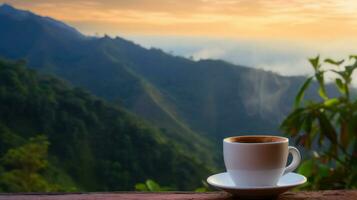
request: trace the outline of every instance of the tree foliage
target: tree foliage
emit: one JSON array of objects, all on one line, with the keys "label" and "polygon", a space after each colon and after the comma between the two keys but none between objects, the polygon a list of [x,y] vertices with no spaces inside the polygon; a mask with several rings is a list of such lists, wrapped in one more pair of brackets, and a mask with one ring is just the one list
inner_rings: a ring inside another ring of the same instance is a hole
[{"label": "tree foliage", "polygon": [[3,169],[2,173],[0,173],[0,190],[7,192],[36,192],[43,191],[47,192],[52,191],[56,191],[60,187],[49,183],[41,173],[48,168],[48,164],[47,155],[49,142],[48,142],[46,137],[42,136],[36,136],[38,137],[28,139],[30,140],[21,146],[9,149],[3,156],[0,160],[0,163]]},{"label": "tree foliage", "polygon": [[[306,80],[297,95],[295,101],[295,108],[286,118],[282,123],[281,127],[287,134],[296,138],[298,143],[302,144],[305,148],[314,150],[310,158],[303,162],[299,169],[300,172],[306,175],[309,179],[309,184],[305,187],[313,189],[342,188],[357,188],[357,99],[353,94],[352,79],[354,70],[357,68],[357,56],[350,56],[348,60],[340,60],[326,59],[321,61],[320,56],[309,59],[314,71],[314,75]],[[318,85],[318,93],[321,99],[320,101],[310,100],[304,99],[304,94],[310,86],[314,79]],[[328,76],[334,77],[334,84],[339,92],[339,96],[329,96],[326,90],[327,85],[326,80]],[[329,65],[327,69],[326,65]]]},{"label": "tree foliage", "polygon": [[[9,62],[0,60],[0,157],[4,157],[3,161],[6,166],[6,172],[12,172],[8,179],[19,177],[14,175],[13,170],[40,172],[41,176],[32,177],[62,186],[59,190],[103,191],[114,190],[134,190],[133,185],[144,179],[152,178],[167,186],[183,190],[191,190],[201,185],[201,181],[212,171],[208,166],[200,162],[193,156],[180,149],[175,140],[169,140],[161,130],[149,124],[118,106],[102,100],[79,88],[72,88],[62,81],[56,78],[39,74],[25,67],[23,62]],[[39,133],[44,134],[48,139],[48,159],[42,159],[46,149],[46,143],[24,145],[31,138],[35,138]],[[25,163],[26,169],[18,168]],[[22,191],[31,190],[21,187]],[[33,160],[27,159],[33,154]],[[14,188],[10,191],[20,191]],[[43,188],[43,192],[50,189]]]}]

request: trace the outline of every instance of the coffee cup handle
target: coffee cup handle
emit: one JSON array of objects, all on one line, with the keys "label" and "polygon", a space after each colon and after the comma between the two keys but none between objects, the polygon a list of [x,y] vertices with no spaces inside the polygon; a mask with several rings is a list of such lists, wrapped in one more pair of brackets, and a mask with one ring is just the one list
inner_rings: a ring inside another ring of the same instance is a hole
[{"label": "coffee cup handle", "polygon": [[301,156],[299,150],[297,148],[290,146],[288,148],[289,153],[291,153],[293,157],[292,161],[285,169],[284,174],[286,174],[293,171],[297,168],[300,163],[301,159]]}]

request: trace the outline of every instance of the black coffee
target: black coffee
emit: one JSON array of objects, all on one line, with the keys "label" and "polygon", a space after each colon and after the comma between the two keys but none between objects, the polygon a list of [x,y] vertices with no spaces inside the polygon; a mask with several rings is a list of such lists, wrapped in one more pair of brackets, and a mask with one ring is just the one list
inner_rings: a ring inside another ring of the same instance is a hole
[{"label": "black coffee", "polygon": [[264,143],[277,142],[281,142],[285,140],[285,138],[270,136],[236,136],[238,137],[233,137],[229,138],[230,143],[231,142],[244,143]]}]

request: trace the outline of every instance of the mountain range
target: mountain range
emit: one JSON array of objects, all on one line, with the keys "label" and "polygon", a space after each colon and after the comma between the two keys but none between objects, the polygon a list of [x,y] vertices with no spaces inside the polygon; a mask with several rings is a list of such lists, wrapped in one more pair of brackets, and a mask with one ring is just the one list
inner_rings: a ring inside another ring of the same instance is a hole
[{"label": "mountain range", "polygon": [[291,109],[292,102],[299,86],[304,81],[304,77],[285,77],[271,72],[233,64],[220,60],[212,60],[208,59],[196,61],[181,57],[172,55],[156,48],[148,49],[132,42],[119,37],[112,38],[108,36],[100,37],[85,36],[74,28],[54,19],[37,15],[28,11],[20,10],[4,3],[0,8],[0,57],[12,60],[25,60],[28,67],[44,75],[54,75],[66,81],[68,85],[85,89],[96,96],[135,115],[141,120],[149,122],[151,126],[157,128],[162,136],[175,143],[175,149],[184,155],[188,155],[200,165],[205,164],[211,169],[222,168],[221,147],[221,141],[223,137],[242,134],[280,134],[278,127],[283,118]]},{"label": "mountain range", "polygon": [[302,77],[285,77],[269,72],[231,64],[220,60],[206,60],[194,61],[181,57],[170,55],[158,49],[146,49],[134,43],[118,37],[112,38],[106,36],[101,38],[84,36],[74,29],[58,21],[45,17],[38,16],[27,11],[18,10],[8,5],[3,5],[0,10],[0,26],[5,30],[0,33],[1,38],[0,55],[10,59],[25,59],[31,67],[42,72],[55,74],[67,80],[72,84],[88,89],[96,95],[111,101],[117,101],[130,110],[164,128],[167,126],[185,132],[196,132],[220,138],[226,135],[249,131],[277,131],[277,124],[288,110],[289,111],[294,93],[303,79]]}]

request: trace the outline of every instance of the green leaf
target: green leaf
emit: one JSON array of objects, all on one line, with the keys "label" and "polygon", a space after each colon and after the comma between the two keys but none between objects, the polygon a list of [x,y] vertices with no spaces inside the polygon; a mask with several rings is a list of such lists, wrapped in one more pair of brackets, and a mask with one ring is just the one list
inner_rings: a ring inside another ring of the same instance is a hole
[{"label": "green leaf", "polygon": [[342,94],[346,94],[345,88],[343,83],[341,79],[339,78],[338,77],[335,81],[336,85],[338,89]]},{"label": "green leaf", "polygon": [[347,66],[345,67],[346,75],[348,81],[345,82],[350,83],[352,74],[353,74],[353,72],[357,67],[357,65],[353,65],[351,66]]},{"label": "green leaf", "polygon": [[309,113],[305,119],[304,122],[304,130],[306,134],[310,134],[312,129],[313,120],[313,116]]},{"label": "green leaf", "polygon": [[315,71],[319,71],[318,70],[320,66],[319,61],[320,56],[318,55],[317,57],[313,58],[309,58],[309,61],[315,70]]},{"label": "green leaf", "polygon": [[161,189],[159,185],[159,184],[154,181],[150,179],[146,181],[146,185],[150,192],[151,191],[161,191]]},{"label": "green leaf", "polygon": [[305,148],[310,149],[316,135],[316,133],[315,129],[313,129],[315,119],[313,114],[312,112],[308,112],[305,117],[304,122],[303,129],[305,133],[305,134],[303,135],[307,137],[304,137],[304,147],[307,147]]},{"label": "green leaf", "polygon": [[357,55],[351,55],[350,54],[349,59],[353,59],[357,60]]},{"label": "green leaf", "polygon": [[146,186],[146,185],[142,183],[139,183],[135,185],[135,190],[138,191],[149,191],[149,190]]},{"label": "green leaf", "polygon": [[307,79],[302,86],[299,91],[295,99],[294,103],[294,107],[297,108],[298,108],[304,96],[306,90],[311,83],[312,79],[314,78],[312,77],[311,77]]},{"label": "green leaf", "polygon": [[328,177],[329,175],[329,171],[330,171],[328,166],[327,166],[323,164],[319,164],[319,171],[318,175],[321,177]]},{"label": "green leaf", "polygon": [[338,66],[342,64],[344,61],[345,60],[336,61],[332,59],[328,58],[329,59],[325,59],[324,62],[327,63]]},{"label": "green leaf", "polygon": [[325,88],[324,87],[320,87],[318,91],[319,94],[322,99],[327,100],[328,99]]},{"label": "green leaf", "polygon": [[324,105],[328,107],[334,106],[334,105],[339,103],[339,99],[337,98],[331,98],[333,99],[329,99],[325,101],[324,100]]},{"label": "green leaf", "polygon": [[334,143],[337,142],[337,134],[334,128],[331,123],[328,119],[326,115],[322,112],[321,111],[318,117],[318,120],[320,125],[321,131],[321,135],[325,135],[330,141]]},{"label": "green leaf", "polygon": [[298,173],[301,174],[305,175],[307,177],[311,177],[311,176],[313,173],[313,169],[314,165],[313,160],[307,160],[303,162],[302,163],[298,169]]},{"label": "green leaf", "polygon": [[299,108],[295,110],[285,118],[280,127],[283,130],[288,134],[292,136],[296,136],[299,132],[303,124],[304,114],[304,109],[300,108]]},{"label": "green leaf", "polygon": [[318,80],[319,86],[318,92],[321,98],[325,100],[327,100],[328,99],[327,94],[325,89],[324,80],[324,75],[323,77],[324,72],[319,72],[315,74],[316,79]]},{"label": "green leaf", "polygon": [[343,78],[345,81],[347,77],[348,79],[348,74],[344,71],[330,70],[331,71],[337,74]]}]

